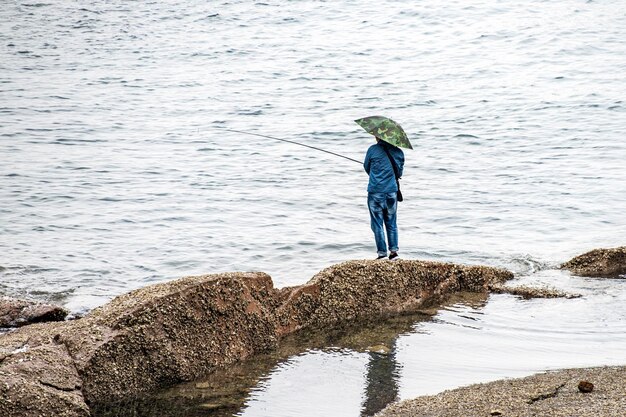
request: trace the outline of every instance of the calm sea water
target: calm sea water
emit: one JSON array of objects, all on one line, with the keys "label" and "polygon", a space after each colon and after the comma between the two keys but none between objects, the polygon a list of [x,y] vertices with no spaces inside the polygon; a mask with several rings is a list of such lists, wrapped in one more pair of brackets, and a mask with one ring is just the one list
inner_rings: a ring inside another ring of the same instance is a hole
[{"label": "calm sea water", "polygon": [[[299,141],[361,160],[372,141],[352,120],[374,114],[388,115],[402,124],[416,149],[407,152],[399,219],[401,256],[503,266],[527,276],[592,248],[624,245],[626,196],[626,4],[622,1],[530,1],[520,5],[494,0],[438,2],[433,0],[417,1],[201,1],[119,2],[4,1],[0,18],[0,293],[16,296],[32,296],[61,303],[76,312],[86,311],[130,289],[187,275],[237,270],[261,270],[271,274],[277,286],[302,284],[323,267],[345,260],[376,256],[365,203],[367,176],[358,164],[299,146],[219,130],[227,127]],[[622,293],[617,282],[605,290],[609,297]],[[501,306],[509,318],[519,306]]]}]

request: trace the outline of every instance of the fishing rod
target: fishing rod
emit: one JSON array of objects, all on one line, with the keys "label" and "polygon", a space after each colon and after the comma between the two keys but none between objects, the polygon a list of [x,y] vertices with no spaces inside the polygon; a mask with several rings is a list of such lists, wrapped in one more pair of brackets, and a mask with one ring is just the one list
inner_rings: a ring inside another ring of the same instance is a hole
[{"label": "fishing rod", "polygon": [[334,155],[348,160],[353,161],[361,165],[362,162],[346,156],[316,147],[290,140],[278,138],[266,135],[243,131],[225,128],[218,128],[221,130],[238,133],[257,136],[281,141],[302,146]]}]

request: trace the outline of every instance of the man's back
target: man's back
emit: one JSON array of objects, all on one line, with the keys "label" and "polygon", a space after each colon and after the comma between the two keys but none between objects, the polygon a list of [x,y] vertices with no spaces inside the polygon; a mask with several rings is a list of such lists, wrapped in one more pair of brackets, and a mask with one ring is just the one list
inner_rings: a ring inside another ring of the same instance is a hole
[{"label": "man's back", "polygon": [[404,153],[400,148],[390,145],[380,140],[378,143],[371,146],[367,152],[364,163],[364,169],[369,174],[368,193],[384,193],[397,192],[398,190],[394,173],[393,168],[385,150],[386,149],[394,160],[398,171],[398,176],[401,178],[404,164]]}]

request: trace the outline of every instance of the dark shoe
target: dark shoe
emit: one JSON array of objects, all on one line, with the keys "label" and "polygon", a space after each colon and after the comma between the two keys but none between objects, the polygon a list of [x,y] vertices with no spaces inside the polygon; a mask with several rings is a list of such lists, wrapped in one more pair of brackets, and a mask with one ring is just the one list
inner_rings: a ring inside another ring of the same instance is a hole
[{"label": "dark shoe", "polygon": [[375,259],[378,260],[383,259],[388,257],[385,255],[380,255]]},{"label": "dark shoe", "polygon": [[391,252],[389,256],[389,260],[399,260],[399,256],[397,252]]}]

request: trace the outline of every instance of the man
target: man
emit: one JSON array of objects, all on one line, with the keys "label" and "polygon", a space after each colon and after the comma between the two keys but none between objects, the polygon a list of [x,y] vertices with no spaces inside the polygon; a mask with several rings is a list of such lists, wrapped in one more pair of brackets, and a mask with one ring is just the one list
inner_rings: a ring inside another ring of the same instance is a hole
[{"label": "man", "polygon": [[399,179],[402,175],[404,163],[404,154],[401,149],[388,143],[376,138],[377,143],[368,148],[364,162],[364,169],[369,174],[368,193],[368,205],[371,222],[371,228],[374,233],[378,255],[377,259],[387,258],[387,247],[385,237],[385,229],[387,234],[387,240],[390,253],[389,260],[398,259],[398,232],[396,223],[397,203],[397,194],[398,188],[391,159],[392,157]]}]

